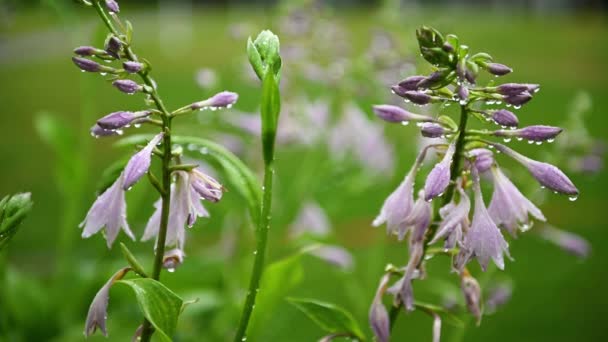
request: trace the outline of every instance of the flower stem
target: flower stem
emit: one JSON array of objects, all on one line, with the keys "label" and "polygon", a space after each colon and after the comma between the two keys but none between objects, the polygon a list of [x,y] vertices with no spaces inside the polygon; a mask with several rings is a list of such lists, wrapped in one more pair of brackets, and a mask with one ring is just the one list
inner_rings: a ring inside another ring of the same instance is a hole
[{"label": "flower stem", "polygon": [[256,297],[260,286],[260,282],[264,268],[265,251],[267,243],[268,231],[270,228],[273,180],[274,172],[274,166],[271,159],[265,166],[264,174],[263,193],[261,213],[258,223],[256,237],[257,239],[253,269],[247,294],[245,303],[234,341],[240,342],[246,339],[245,335],[255,303]]},{"label": "flower stem", "polygon": [[[153,271],[151,276],[155,280],[159,280],[162,269],[162,267],[169,215],[171,196],[170,188],[171,186],[171,170],[170,170],[172,154],[171,153],[171,123],[172,117],[160,97],[156,88],[156,83],[146,70],[141,70],[138,74],[146,85],[151,89],[150,96],[161,113],[162,121],[162,126],[164,134],[163,139],[162,172],[162,188],[161,197],[162,201],[161,216],[158,238],[156,246]],[[120,33],[114,26],[112,22],[105,12],[99,0],[94,0],[94,7],[102,20],[112,34],[119,37]],[[142,329],[141,342],[149,342],[154,331],[149,321],[144,318]],[[125,46],[124,51],[127,58],[131,61],[138,62],[138,58],[130,46]]]}]

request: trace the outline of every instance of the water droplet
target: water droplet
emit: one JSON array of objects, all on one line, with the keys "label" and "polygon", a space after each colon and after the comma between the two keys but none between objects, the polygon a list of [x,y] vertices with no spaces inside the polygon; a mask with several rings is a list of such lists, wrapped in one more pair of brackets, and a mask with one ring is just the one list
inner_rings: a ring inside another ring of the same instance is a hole
[{"label": "water droplet", "polygon": [[130,191],[132,189],[132,185],[131,187],[129,187],[128,186],[127,191]]},{"label": "water droplet", "polygon": [[133,125],[135,129],[136,128],[140,128],[141,126],[141,124],[139,123],[137,123]]},{"label": "water droplet", "polygon": [[167,268],[167,271],[171,273],[175,272],[175,268]]},{"label": "water droplet", "polygon": [[522,141],[524,139],[521,137],[516,137],[517,142],[518,141]]},{"label": "water droplet", "polygon": [[532,144],[535,142],[532,140],[528,140],[528,142],[527,140],[528,144]]},{"label": "water droplet", "polygon": [[242,341],[246,341],[247,339],[247,337],[244,337],[240,340]]},{"label": "water droplet", "polygon": [[511,140],[511,138],[505,138],[502,140],[506,143],[510,142]]},{"label": "water droplet", "polygon": [[257,255],[257,250],[253,251],[253,254],[256,255]]},{"label": "water droplet", "polygon": [[86,71],[81,69],[81,72],[85,73],[84,72]]},{"label": "water droplet", "polygon": [[410,103],[411,101],[408,99],[404,99],[405,104],[406,103]]},{"label": "water droplet", "polygon": [[542,188],[540,189],[544,189],[547,187],[543,185],[539,186]]},{"label": "water droplet", "polygon": [[516,109],[520,109],[521,107],[521,105],[514,105],[513,108]]},{"label": "water droplet", "polygon": [[419,122],[417,123],[416,124],[417,127],[422,127],[423,125],[423,123]]},{"label": "water droplet", "polygon": [[535,144],[538,145],[542,145],[542,141],[536,141]]},{"label": "water droplet", "polygon": [[208,148],[206,147],[202,147],[201,149],[200,147],[199,153],[204,154],[204,155],[208,154]]},{"label": "water droplet", "polygon": [[525,224],[522,224],[520,228],[522,232],[525,232],[529,230],[532,226],[532,225],[528,223],[523,223]]},{"label": "water droplet", "polygon": [[460,106],[461,105],[466,105],[467,101],[468,100],[462,99],[459,101]]},{"label": "water droplet", "polygon": [[193,151],[197,149],[198,148],[197,145],[191,143],[187,145],[187,149],[191,151]]},{"label": "water droplet", "polygon": [[108,74],[105,72],[100,72],[99,74],[102,76],[106,76]]},{"label": "water droplet", "polygon": [[556,140],[553,138],[545,140],[549,143],[552,143]]},{"label": "water droplet", "polygon": [[405,126],[409,125],[409,121],[403,121],[400,123],[404,126]]},{"label": "water droplet", "polygon": [[571,201],[576,201],[578,198],[578,196],[574,195],[576,196],[570,196],[569,199]]}]

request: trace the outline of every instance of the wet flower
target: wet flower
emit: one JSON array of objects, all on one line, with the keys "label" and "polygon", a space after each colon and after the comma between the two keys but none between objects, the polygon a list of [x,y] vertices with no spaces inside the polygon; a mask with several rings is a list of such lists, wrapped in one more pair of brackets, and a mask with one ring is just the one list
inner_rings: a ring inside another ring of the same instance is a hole
[{"label": "wet flower", "polygon": [[455,149],[455,144],[451,144],[448,148],[441,162],[437,163],[428,175],[424,186],[425,200],[429,201],[438,196],[442,195],[448,186],[450,181],[452,160]]},{"label": "wet flower", "polygon": [[508,251],[508,244],[504,239],[499,229],[493,221],[484,204],[479,183],[479,176],[473,167],[472,171],[473,175],[473,187],[475,198],[475,208],[472,221],[471,226],[464,239],[464,249],[472,253],[477,259],[483,270],[486,270],[489,261],[491,258],[499,269],[504,269],[504,262],[503,253],[509,256]]},{"label": "wet flower", "polygon": [[115,36],[111,36],[107,41],[105,47],[105,51],[110,55],[117,59],[121,57],[119,55],[121,48],[122,50],[123,43]]},{"label": "wet flower", "polygon": [[400,82],[399,83],[398,85],[403,91],[416,90],[418,89],[418,85],[424,78],[425,80],[425,76],[417,75],[413,76],[411,76]]},{"label": "wet flower", "polygon": [[449,203],[441,208],[440,208],[439,212],[442,220],[437,229],[435,235],[429,243],[430,244],[436,243],[440,239],[446,239],[444,247],[448,249],[454,248],[456,244],[461,242],[463,232],[467,230],[469,226],[469,222],[470,200],[466,193],[462,188],[458,187],[458,192],[460,196],[459,202],[456,204],[454,199]]},{"label": "wet flower", "polygon": [[124,178],[123,189],[127,190],[131,188],[143,175],[147,173],[151,163],[152,150],[159,144],[163,137],[164,133],[160,133],[150,140],[150,141],[144,148],[131,157],[124,169]]},{"label": "wet flower", "polygon": [[526,91],[529,91],[528,85],[524,84],[514,83],[505,83],[507,84],[502,84],[496,87],[496,90],[499,94],[504,95],[516,95]]},{"label": "wet flower", "polygon": [[130,125],[134,120],[142,118],[148,116],[152,112],[148,111],[131,112],[127,111],[120,111],[111,113],[97,120],[97,125],[103,129],[108,130],[114,130]]},{"label": "wet flower", "polygon": [[78,66],[82,71],[91,72],[99,72],[102,70],[102,66],[96,62],[93,61],[89,59],[78,57],[72,57],[72,60],[76,66]]},{"label": "wet flower", "polygon": [[391,105],[374,105],[373,108],[374,113],[380,118],[388,122],[401,123],[407,123],[411,121],[420,121],[424,122],[429,121],[435,121],[435,119],[429,116],[412,113],[400,107]]},{"label": "wet flower", "polygon": [[437,123],[427,122],[420,124],[420,127],[422,136],[426,137],[427,138],[439,138],[444,136],[447,132],[445,128],[441,125]]},{"label": "wet flower", "polygon": [[105,54],[105,51],[96,48],[91,46],[81,46],[74,49],[74,53],[80,56],[92,56],[100,54]]},{"label": "wet flower", "polygon": [[513,70],[507,66],[499,63],[488,63],[486,67],[488,71],[489,72],[494,75],[498,76],[502,76],[511,73]]},{"label": "wet flower", "polygon": [[170,272],[174,271],[178,267],[182,264],[185,256],[185,254],[182,249],[176,248],[172,249],[164,252],[162,266]]},{"label": "wet flower", "polygon": [[551,126],[537,125],[532,126],[528,126],[520,129],[512,130],[499,130],[492,133],[496,136],[505,137],[516,137],[519,139],[525,139],[529,141],[535,141],[539,142],[546,141],[551,141],[564,130],[558,127]]},{"label": "wet flower", "polygon": [[122,130],[118,129],[105,129],[101,127],[97,124],[93,125],[90,130],[92,136],[96,137],[96,138],[100,137],[109,136],[120,135],[123,133]]},{"label": "wet flower", "polygon": [[528,92],[523,92],[515,95],[511,95],[503,96],[503,99],[505,103],[516,106],[516,107],[524,105],[532,99],[532,95]]},{"label": "wet flower", "polygon": [[112,83],[112,85],[116,87],[119,90],[127,94],[133,94],[140,91],[143,91],[143,86],[140,85],[134,81],[126,79],[120,79],[122,80],[117,80]]},{"label": "wet flower", "polygon": [[514,237],[518,228],[522,231],[528,230],[532,224],[529,217],[530,215],[538,220],[542,221],[546,220],[542,213],[531,201],[526,198],[504,174],[501,169],[497,167],[493,167],[492,172],[494,180],[494,192],[489,206],[488,211],[494,222],[499,226],[506,229]]},{"label": "wet flower", "polygon": [[224,189],[222,185],[213,178],[211,176],[207,175],[196,168],[191,171],[189,178],[190,186],[200,197],[212,202],[218,202],[221,198],[223,194]]},{"label": "wet flower", "polygon": [[144,67],[144,65],[142,63],[130,61],[126,61],[124,62],[123,63],[123,69],[128,72],[131,73],[137,73],[143,69]]},{"label": "wet flower", "polygon": [[107,315],[107,308],[109,300],[109,293],[110,289],[115,282],[122,279],[131,268],[126,267],[115,273],[98,292],[95,296],[89,308],[86,320],[84,334],[87,338],[93,334],[98,328],[106,338],[108,336],[106,327]]},{"label": "wet flower", "polygon": [[484,172],[490,169],[490,167],[494,164],[494,160],[492,151],[484,148],[473,149],[468,151],[467,154],[469,157],[474,158],[474,165],[476,169],[480,172]]},{"label": "wet flower", "polygon": [[408,100],[415,104],[421,105],[425,105],[430,103],[432,99],[433,98],[429,95],[421,91],[405,91],[407,92],[403,93],[403,97]]},{"label": "wet flower", "polygon": [[385,201],[381,209],[380,213],[373,222],[373,226],[377,227],[385,223],[386,223],[388,233],[398,234],[401,237],[405,235],[406,229],[405,220],[411,212],[414,205],[413,190],[414,192],[414,180],[417,170],[417,165],[414,166],[405,177],[401,184],[397,188]]},{"label": "wet flower", "polygon": [[88,238],[105,227],[105,235],[108,247],[110,249],[121,228],[131,239],[135,239],[126,220],[126,206],[125,195],[123,189],[124,171],[110,187],[103,192],[95,201],[89,210],[84,221],[78,226],[84,227],[82,235],[83,238]]},{"label": "wet flower", "polygon": [[387,289],[388,283],[390,279],[390,274],[384,274],[380,281],[369,311],[369,322],[373,332],[378,342],[388,342],[390,337],[390,323],[388,313],[385,306],[382,302],[382,298]]},{"label": "wet flower", "polygon": [[495,111],[491,112],[491,116],[494,121],[498,124],[502,126],[511,127],[517,127],[519,123],[517,116],[513,113],[512,112],[505,109],[500,109]]},{"label": "wet flower", "polygon": [[191,104],[190,107],[192,109],[197,110],[208,108],[214,109],[215,108],[229,108],[236,102],[238,98],[238,94],[232,92],[226,91],[218,93],[208,99]]}]

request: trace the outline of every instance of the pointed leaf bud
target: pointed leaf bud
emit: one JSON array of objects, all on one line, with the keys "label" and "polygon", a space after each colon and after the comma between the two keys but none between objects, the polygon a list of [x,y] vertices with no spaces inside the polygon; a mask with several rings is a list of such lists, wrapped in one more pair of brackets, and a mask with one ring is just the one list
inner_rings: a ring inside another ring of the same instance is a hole
[{"label": "pointed leaf bud", "polygon": [[425,105],[430,103],[432,99],[433,98],[429,95],[423,92],[417,91],[406,91],[403,96],[407,99],[413,103],[421,105]]},{"label": "pointed leaf bud", "polygon": [[513,70],[507,66],[499,63],[488,63],[486,67],[488,71],[489,72],[494,75],[498,76],[502,76],[511,73]]},{"label": "pointed leaf bud", "polygon": [[496,123],[502,126],[511,127],[517,127],[519,123],[517,116],[513,113],[512,112],[505,109],[501,109],[491,112],[492,118]]},{"label": "pointed leaf bud", "polygon": [[119,13],[119,7],[118,3],[114,0],[105,0],[105,5],[109,12],[114,13]]},{"label": "pointed leaf bud", "polygon": [[408,111],[397,106],[389,105],[374,105],[373,108],[374,113],[380,118],[388,122],[399,123],[403,123],[411,121],[433,121],[434,119],[428,116],[412,113]]},{"label": "pointed leaf bud", "polygon": [[133,94],[139,91],[143,91],[143,86],[140,85],[134,81],[127,79],[120,79],[122,80],[117,80],[112,83],[112,85],[116,87],[119,90],[127,94]]},{"label": "pointed leaf bud", "polygon": [[425,76],[417,75],[414,76],[411,76],[398,83],[398,86],[405,90],[404,91],[404,92],[410,90],[417,90],[417,87],[420,81],[421,82],[424,78],[425,80]]},{"label": "pointed leaf bud", "polygon": [[127,61],[123,63],[123,69],[129,73],[137,73],[142,70],[144,66],[142,63],[130,61]]},{"label": "pointed leaf bud", "polygon": [[528,92],[526,91],[515,95],[511,95],[503,96],[503,100],[507,103],[516,106],[520,106],[528,102],[532,99],[532,95]]},{"label": "pointed leaf bud", "polygon": [[77,57],[72,57],[72,60],[76,66],[78,66],[82,71],[91,72],[98,72],[102,70],[102,66],[99,64],[91,60],[85,58]]},{"label": "pointed leaf bud", "polygon": [[494,132],[494,136],[508,137],[513,136],[531,141],[535,141],[540,142],[554,139],[558,135],[562,132],[562,128],[551,126],[538,125],[534,125],[515,130],[499,130]]},{"label": "pointed leaf bud", "polygon": [[426,122],[428,123],[424,123],[420,126],[421,128],[421,132],[422,136],[429,138],[437,138],[442,137],[446,134],[446,130],[445,129],[442,125],[436,123]]},{"label": "pointed leaf bud", "polygon": [[448,148],[442,160],[436,164],[427,177],[424,188],[425,200],[429,201],[436,197],[442,195],[448,186],[450,181],[452,158],[455,151],[455,145],[451,144]]}]

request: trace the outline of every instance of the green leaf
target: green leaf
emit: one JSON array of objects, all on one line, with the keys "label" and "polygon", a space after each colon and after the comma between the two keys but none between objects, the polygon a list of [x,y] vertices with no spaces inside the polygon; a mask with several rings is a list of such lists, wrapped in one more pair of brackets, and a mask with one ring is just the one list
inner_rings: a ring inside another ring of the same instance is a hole
[{"label": "green leaf", "polygon": [[358,324],[353,317],[351,313],[333,304],[319,301],[313,299],[291,298],[288,301],[295,306],[328,333],[342,333],[347,332],[358,338],[360,340],[364,340],[362,331]]},{"label": "green leaf", "polygon": [[[251,170],[236,156],[231,152],[222,146],[209,140],[201,138],[186,136],[172,136],[173,143],[197,146],[197,148],[204,148],[207,152],[204,156],[212,158],[219,163],[224,170],[230,182],[236,189],[239,194],[244,197],[248,204],[250,213],[254,222],[257,222],[261,211],[261,185]],[[141,144],[149,141],[152,135],[134,135],[118,141],[116,145],[120,146]],[[185,153],[190,149],[184,149]]]},{"label": "green leaf", "polygon": [[147,276],[145,271],[139,262],[136,258],[127,247],[124,243],[121,242],[120,244],[123,255],[128,262],[132,268],[134,272],[143,277],[147,277]]},{"label": "green leaf", "polygon": [[262,86],[261,111],[262,133],[262,140],[265,164],[269,164],[274,159],[274,148],[276,133],[278,122],[278,118],[280,111],[280,95],[278,82],[274,73],[270,72],[266,72]]},{"label": "green leaf", "polygon": [[247,53],[249,61],[256,74],[261,81],[264,76],[266,69],[262,61],[260,54],[249,36],[247,43]]},{"label": "green leaf", "polygon": [[139,306],[147,320],[155,327],[156,333],[162,341],[171,341],[176,329],[177,321],[183,303],[182,299],[166,287],[161,283],[150,278],[136,278],[138,279],[122,280],[116,282],[130,286],[135,293]]},{"label": "green leaf", "polygon": [[33,204],[30,193],[22,193],[11,196],[5,196],[0,202],[0,252],[7,245],[17,232],[20,224],[30,211]]},{"label": "green leaf", "polygon": [[414,304],[416,308],[429,313],[436,313],[441,317],[443,321],[453,326],[458,327],[463,327],[465,323],[455,315],[449,311],[442,307],[432,304],[421,302],[416,301]]}]

